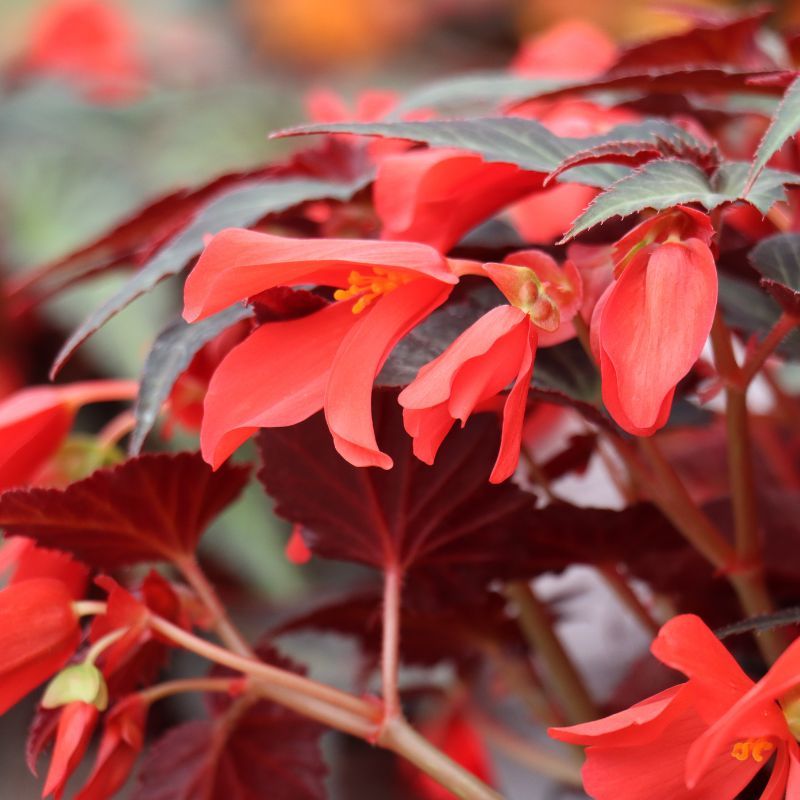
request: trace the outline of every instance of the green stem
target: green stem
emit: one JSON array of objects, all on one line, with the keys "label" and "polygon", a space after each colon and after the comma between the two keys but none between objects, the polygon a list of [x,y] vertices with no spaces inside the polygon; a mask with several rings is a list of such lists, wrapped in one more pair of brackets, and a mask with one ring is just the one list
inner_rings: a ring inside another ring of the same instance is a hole
[{"label": "green stem", "polygon": [[517,607],[520,627],[532,649],[543,661],[547,667],[547,681],[552,687],[568,720],[572,724],[598,718],[600,715],[580,675],[555,632],[547,608],[538,598],[529,583],[519,580],[506,586],[506,594]]}]

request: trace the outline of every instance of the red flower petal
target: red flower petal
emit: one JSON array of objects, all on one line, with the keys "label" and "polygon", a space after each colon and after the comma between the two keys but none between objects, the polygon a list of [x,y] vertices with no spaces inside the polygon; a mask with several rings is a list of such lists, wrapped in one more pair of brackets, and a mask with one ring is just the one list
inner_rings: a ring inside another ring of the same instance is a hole
[{"label": "red flower petal", "polygon": [[542,178],[539,173],[526,172],[511,164],[484,162],[479,155],[452,149],[422,149],[385,157],[379,165],[374,186],[374,199],[376,212],[383,225],[381,236],[386,240],[407,240],[424,242],[445,253],[467,232],[513,201],[540,187]]},{"label": "red flower petal", "polygon": [[144,729],[148,708],[138,695],[131,695],[113,708],[106,717],[105,725],[93,771],[84,787],[76,796],[75,800],[107,800],[124,785],[144,745]]},{"label": "red flower petal", "polygon": [[59,581],[43,578],[19,583],[0,591],[0,715],[7,710],[67,663],[79,644],[80,634],[78,619],[72,609],[72,598],[67,587]]},{"label": "red flower petal", "polygon": [[346,288],[350,271],[369,270],[378,267],[427,275],[445,283],[454,284],[457,280],[440,254],[424,244],[340,239],[297,239],[238,229],[226,229],[212,238],[185,283],[183,316],[190,323],[211,315],[237,302],[274,287],[313,284]]},{"label": "red flower petal", "polygon": [[380,299],[345,336],[333,361],[324,400],[325,417],[337,450],[345,459],[355,466],[378,466],[388,470],[392,465],[391,458],[379,450],[375,437],[371,411],[372,386],[375,378],[395,344],[410,330],[446,300],[451,288],[430,280],[419,279],[401,286]]},{"label": "red flower petal", "polygon": [[555,76],[581,78],[599,75],[612,66],[617,57],[617,45],[602,29],[578,19],[565,21],[550,28],[542,34],[528,39],[523,45],[511,65],[511,70],[521,75],[540,76]]},{"label": "red flower petal", "polygon": [[201,433],[201,445],[204,459],[216,469],[242,443],[260,427],[280,427],[295,424],[307,418],[322,408],[325,391],[334,357],[347,332],[362,320],[352,312],[352,303],[333,303],[311,315],[288,321],[267,323],[258,328],[245,341],[233,348],[222,361],[211,379],[205,401]]},{"label": "red flower petal", "polygon": [[61,709],[53,754],[42,795],[44,797],[52,793],[57,800],[62,796],[66,782],[79,764],[85,753],[99,717],[99,711],[95,705],[78,701],[69,704]]},{"label": "red flower petal", "polygon": [[519,460],[523,426],[537,343],[537,332],[534,326],[529,323],[526,341],[515,382],[506,400],[503,413],[501,441],[498,456],[489,479],[491,483],[500,483],[512,475],[516,469]]},{"label": "red flower petal", "polygon": [[599,337],[604,402],[620,425],[633,433],[650,430],[663,419],[666,400],[678,382],[693,366],[706,342],[716,308],[717,280],[714,260],[708,247],[697,239],[684,242],[670,242],[640,253],[624,271],[608,295],[600,319]]}]

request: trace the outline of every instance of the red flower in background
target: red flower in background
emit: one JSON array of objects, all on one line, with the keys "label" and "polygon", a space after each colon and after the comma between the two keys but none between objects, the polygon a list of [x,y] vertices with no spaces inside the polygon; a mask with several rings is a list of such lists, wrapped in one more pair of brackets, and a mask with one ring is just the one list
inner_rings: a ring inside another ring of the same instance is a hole
[{"label": "red flower in background", "polygon": [[216,468],[259,427],[278,427],[296,424],[323,408],[337,451],[353,465],[391,468],[392,460],[378,448],[371,417],[372,382],[394,346],[407,332],[445,301],[458,279],[440,253],[423,244],[338,239],[300,240],[229,228],[213,238],[186,281],[184,317],[191,323],[273,287],[308,284],[335,287],[334,302],[301,318],[263,324],[225,357],[210,382],[200,438],[204,458]]},{"label": "red flower in background", "polygon": [[432,464],[441,444],[457,419],[464,424],[472,413],[492,407],[497,396],[510,384],[514,384],[504,403],[500,449],[490,477],[490,482],[499,483],[511,476],[518,463],[528,393],[539,336],[549,337],[548,344],[557,344],[575,333],[570,328],[562,335],[560,326],[569,322],[581,305],[582,295],[580,276],[573,264],[567,264],[563,270],[546,254],[534,250],[509,255],[505,264],[486,264],[483,268],[513,304],[495,307],[471,325],[438,357],[421,368],[415,379],[399,394],[399,401],[404,409],[404,422],[407,432],[414,438],[414,454],[426,463]]},{"label": "red flower in background", "polygon": [[69,432],[78,409],[89,403],[135,398],[139,385],[133,381],[95,381],[61,386],[42,386],[26,388],[0,401],[0,490],[25,485],[35,481],[38,473],[56,453]]},{"label": "red flower in background", "polygon": [[680,206],[641,223],[616,244],[617,278],[608,288],[595,307],[591,325],[592,346],[601,367],[603,401],[616,422],[629,433],[647,437],[663,426],[668,419],[676,384],[692,369],[708,337],[715,313],[717,298],[717,276],[714,258],[709,246],[714,232],[707,215]]},{"label": "red flower in background", "polygon": [[610,717],[568,728],[552,728],[549,734],[562,741],[587,746],[583,775],[586,791],[596,800],[639,800],[646,797],[668,797],[674,800],[734,800],[775,754],[772,774],[761,800],[778,800],[797,797],[800,790],[800,750],[795,737],[800,731],[800,714],[793,696],[800,680],[800,641],[795,641],[758,683],[753,683],[701,619],[692,615],[681,615],[666,623],[650,649],[661,662],[686,674],[689,680]]},{"label": "red flower in background", "polygon": [[[544,174],[522,170],[511,164],[485,162],[475,153],[446,149],[418,149],[384,158],[379,165],[374,185],[374,206],[382,224],[381,237],[390,240],[421,241],[446,252],[474,227],[517,200],[510,212],[512,220],[524,238],[533,244],[550,243],[561,237],[570,224],[599,192],[593,187],[570,183],[557,184],[545,190],[542,185]],[[514,71],[538,77],[585,77],[602,73],[616,58],[616,47],[602,32],[586,24],[576,22],[566,24],[530,41],[513,65]],[[620,124],[638,121],[639,115],[627,109],[609,108],[585,101],[545,101],[527,103],[514,109],[513,115],[536,119],[556,135],[580,138],[603,133]]]},{"label": "red flower in background", "polygon": [[0,714],[4,713],[31,691],[54,674],[67,663],[74,653],[80,641],[80,630],[77,617],[72,608],[73,597],[66,586],[57,580],[42,578],[17,583],[0,591]]},{"label": "red flower in background", "polygon": [[599,75],[612,67],[618,56],[618,46],[603,30],[583,20],[575,19],[565,21],[551,27],[547,31],[524,42],[511,65],[511,71],[523,76],[538,77],[544,75],[555,77],[581,79]]},{"label": "red flower in background", "polygon": [[90,98],[100,102],[116,102],[133,100],[141,94],[146,75],[138,50],[138,40],[132,22],[120,7],[107,0],[58,0],[46,4],[37,22],[23,60],[23,68],[28,71],[62,78],[87,91]]},{"label": "red flower in background", "polygon": [[94,704],[77,701],[68,704],[61,708],[53,753],[42,796],[45,797],[51,794],[58,800],[62,797],[66,783],[83,758],[99,718],[100,712]]},{"label": "red flower in background", "polygon": [[[473,726],[461,711],[456,711],[443,720],[436,720],[420,726],[421,733],[445,754],[487,784],[492,786],[495,782],[489,754],[483,741]],[[412,784],[424,800],[451,800],[453,794],[423,772],[403,764]]]},{"label": "red flower in background", "polygon": [[373,189],[375,210],[382,223],[381,239],[424,242],[446,253],[467,232],[510,203],[540,187],[543,175],[524,171],[515,165],[485,162],[476,154],[453,149],[420,149],[386,157],[379,164]]}]

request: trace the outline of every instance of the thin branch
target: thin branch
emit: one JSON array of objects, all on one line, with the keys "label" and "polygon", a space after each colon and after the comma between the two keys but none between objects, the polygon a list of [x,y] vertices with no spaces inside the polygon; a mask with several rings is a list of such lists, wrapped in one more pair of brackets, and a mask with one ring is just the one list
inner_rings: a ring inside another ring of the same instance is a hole
[{"label": "thin branch", "polygon": [[389,566],[384,573],[382,644],[382,692],[384,707],[384,714],[386,719],[402,715],[398,685],[399,651],[401,612],[402,571],[394,566]]},{"label": "thin branch", "polygon": [[249,644],[238,629],[232,623],[228,616],[225,608],[219,599],[214,588],[199,565],[195,557],[192,555],[174,562],[212,617],[213,624],[220,638],[228,648],[242,656],[253,657],[254,653]]},{"label": "thin branch", "polygon": [[569,722],[573,724],[597,718],[600,715],[579,673],[555,632],[546,606],[541,602],[528,582],[520,581],[509,584],[506,588],[506,594],[517,607],[520,627],[535,654],[539,656],[547,667],[547,681],[552,687]]}]

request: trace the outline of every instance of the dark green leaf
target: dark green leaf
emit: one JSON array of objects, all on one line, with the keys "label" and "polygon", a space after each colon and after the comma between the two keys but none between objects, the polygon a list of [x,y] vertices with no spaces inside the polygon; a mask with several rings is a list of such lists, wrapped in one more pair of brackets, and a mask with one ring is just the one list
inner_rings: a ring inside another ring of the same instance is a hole
[{"label": "dark green leaf", "polygon": [[761,283],[767,289],[786,312],[800,317],[800,233],[776,234],[762,241],[750,252],[750,261],[762,277]]},{"label": "dark green leaf", "polygon": [[[436,147],[453,147],[477,153],[487,162],[511,163],[530,171],[550,173],[565,159],[578,152],[602,143],[621,140],[654,140],[664,138],[680,141],[695,140],[687,132],[671,124],[656,120],[649,120],[637,125],[620,125],[603,135],[583,138],[558,137],[535,120],[512,117],[502,117],[416,122],[374,123],[346,123],[310,125],[279,132],[275,136],[300,135],[324,133],[350,133],[364,135],[406,139]],[[613,165],[601,164],[574,168],[562,176],[563,180],[601,187],[606,186],[628,173],[627,169]]]},{"label": "dark green leaf", "polygon": [[253,311],[249,307],[238,304],[202,321],[191,325],[179,319],[163,330],[156,339],[145,361],[135,408],[136,425],[130,439],[129,448],[130,455],[138,455],[146,437],[152,428],[162,407],[180,374],[187,369],[193,358],[202,347],[233,324],[252,315]]},{"label": "dark green leaf", "polygon": [[785,186],[800,183],[800,175],[773,170],[764,170],[751,188],[747,188],[747,164],[743,162],[727,162],[720,167],[710,180],[699,167],[686,161],[670,159],[649,162],[636,171],[625,176],[595,198],[584,213],[577,218],[561,243],[613,217],[623,217],[645,209],[661,210],[681,204],[698,203],[710,211],[723,204],[744,200],[766,214],[775,203],[786,199]]},{"label": "dark green leaf", "polygon": [[[719,299],[727,324],[747,334],[754,334],[762,337],[770,330],[780,317],[781,308],[769,295],[749,283],[724,275],[719,275]],[[796,330],[783,339],[777,350],[786,357],[796,360],[800,358],[800,333]]]},{"label": "dark green leaf", "polygon": [[295,179],[269,179],[240,186],[216,198],[203,209],[188,226],[168,243],[110,298],[90,315],[72,334],[59,352],[52,370],[53,376],[81,343],[139,296],[151,290],[163,280],[177,274],[202,250],[204,237],[228,227],[246,227],[254,224],[270,214],[281,212],[306,201],[325,199],[347,200],[367,183],[367,179],[344,183],[299,178]]},{"label": "dark green leaf", "polygon": [[787,139],[795,135],[800,129],[800,76],[794,80],[786,91],[769,127],[759,145],[749,175],[749,181],[755,180],[764,168],[770,159],[782,146]]}]

